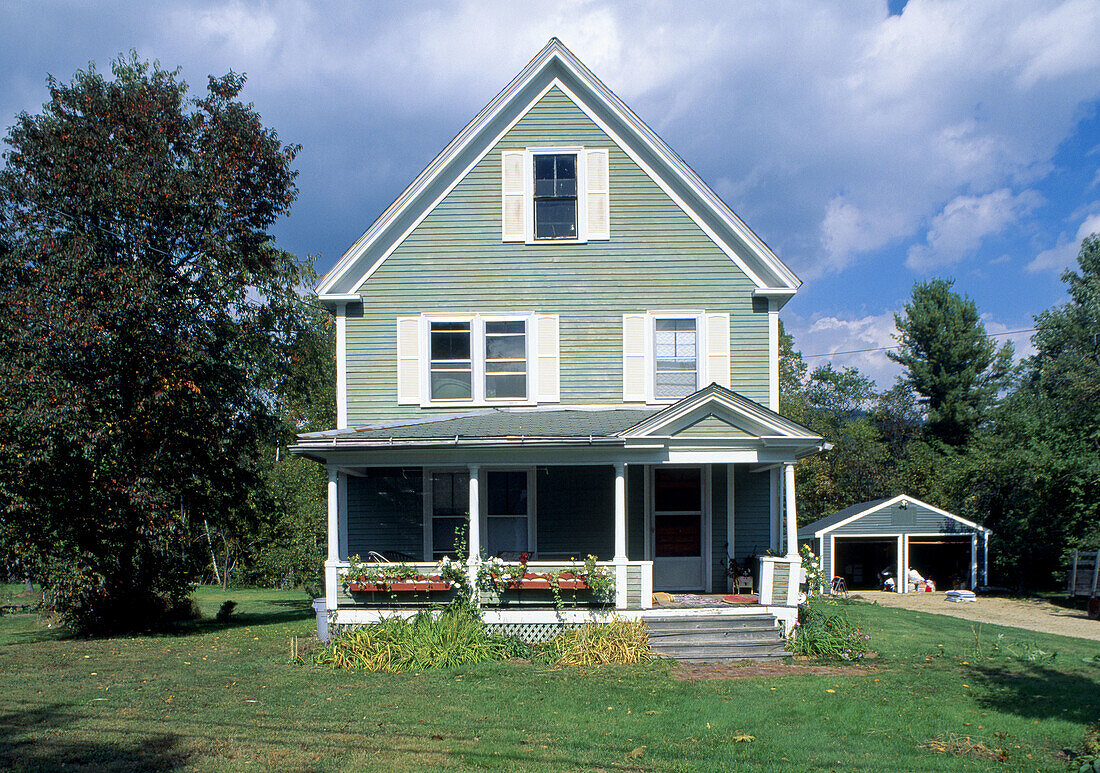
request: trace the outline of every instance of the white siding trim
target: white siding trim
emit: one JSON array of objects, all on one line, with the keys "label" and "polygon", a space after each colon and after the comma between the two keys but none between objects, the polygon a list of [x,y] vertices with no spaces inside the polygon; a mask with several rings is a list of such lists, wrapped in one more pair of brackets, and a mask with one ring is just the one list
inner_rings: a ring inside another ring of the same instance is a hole
[{"label": "white siding trim", "polygon": [[774,411],[779,412],[779,331],[778,305],[775,299],[768,298],[768,325],[769,347],[768,365],[769,371],[769,408]]},{"label": "white siding trim", "polygon": [[346,303],[338,303],[335,310],[336,341],[335,345],[336,365],[336,402],[337,428],[342,429],[348,427],[347,383],[347,364]]},{"label": "white siding trim", "polygon": [[908,495],[900,495],[855,514],[837,523],[814,532],[814,536],[819,536],[833,531],[865,516],[886,508],[903,500],[919,506],[944,517],[952,519],[978,531],[992,532],[987,528],[931,505]]}]

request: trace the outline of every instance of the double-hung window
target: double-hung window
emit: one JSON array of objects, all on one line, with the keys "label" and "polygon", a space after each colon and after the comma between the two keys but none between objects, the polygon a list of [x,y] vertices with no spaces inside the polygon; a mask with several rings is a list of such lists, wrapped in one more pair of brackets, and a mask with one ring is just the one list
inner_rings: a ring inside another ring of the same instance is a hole
[{"label": "double-hung window", "polygon": [[428,365],[428,397],[431,402],[465,401],[485,402],[502,401],[527,401],[529,393],[528,319],[494,319],[474,315],[466,319],[427,320],[430,357]]},{"label": "double-hung window", "polygon": [[465,532],[468,524],[469,484],[469,474],[465,471],[459,472],[430,472],[431,522],[431,560],[438,560],[445,556],[462,558],[457,553],[457,535]]},{"label": "double-hung window", "polygon": [[472,325],[470,320],[462,321],[431,321],[429,333],[430,361],[429,388],[433,400],[470,400],[473,396],[473,364],[471,340]]},{"label": "double-hung window", "polygon": [[699,389],[699,372],[698,317],[688,317],[656,317],[653,321],[653,379],[653,395],[658,400],[686,397]]},{"label": "double-hung window", "polygon": [[533,182],[534,240],[561,239],[578,239],[578,196],[577,153],[540,153],[533,155]]},{"label": "double-hung window", "polygon": [[529,491],[530,475],[528,470],[491,470],[486,473],[487,502],[486,507],[486,534],[485,541],[487,553],[491,556],[507,555],[530,550],[529,523],[531,513]]}]

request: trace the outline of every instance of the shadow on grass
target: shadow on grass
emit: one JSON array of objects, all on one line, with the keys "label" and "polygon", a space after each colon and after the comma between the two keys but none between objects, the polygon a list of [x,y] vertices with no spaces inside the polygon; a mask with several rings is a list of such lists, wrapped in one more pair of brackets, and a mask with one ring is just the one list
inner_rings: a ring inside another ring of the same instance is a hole
[{"label": "shadow on grass", "polygon": [[55,704],[29,710],[0,714],[0,769],[16,771],[56,770],[70,768],[110,771],[168,771],[181,769],[189,763],[190,754],[180,749],[178,736],[168,733],[151,734],[123,741],[75,739],[64,730],[71,727],[76,718],[61,705]]},{"label": "shadow on grass", "polygon": [[977,701],[983,706],[1001,712],[1039,720],[1046,720],[1055,717],[1085,724],[1095,722],[1100,713],[1100,668],[1093,669],[1093,673],[1080,670],[1062,671],[1036,664],[1022,668],[1007,668],[995,665],[978,665],[973,671],[984,683],[986,694]]}]

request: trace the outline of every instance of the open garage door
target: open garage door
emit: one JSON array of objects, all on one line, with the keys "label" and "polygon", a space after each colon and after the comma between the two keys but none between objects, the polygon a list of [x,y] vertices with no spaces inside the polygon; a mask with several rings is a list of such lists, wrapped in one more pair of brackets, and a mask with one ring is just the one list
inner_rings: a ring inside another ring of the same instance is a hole
[{"label": "open garage door", "polygon": [[933,581],[938,591],[971,588],[971,537],[961,536],[909,537],[909,566],[915,569],[924,577]]},{"label": "open garage door", "polygon": [[892,537],[882,538],[836,537],[835,544],[834,572],[844,578],[850,590],[872,590],[881,588],[879,573],[885,569],[889,568],[896,573],[898,540]]}]

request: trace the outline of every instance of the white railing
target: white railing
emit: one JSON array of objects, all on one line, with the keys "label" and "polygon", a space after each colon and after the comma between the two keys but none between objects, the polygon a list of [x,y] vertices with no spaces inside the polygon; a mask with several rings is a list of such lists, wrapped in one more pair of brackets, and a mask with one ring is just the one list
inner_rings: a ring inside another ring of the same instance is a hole
[{"label": "white railing", "polygon": [[[643,610],[652,607],[652,561],[598,561],[595,566],[611,570],[615,583],[615,608],[627,610],[632,589],[637,592]],[[325,586],[328,610],[337,608],[342,585],[348,580],[347,573],[351,566],[350,561],[328,561],[325,565]],[[539,574],[563,571],[575,571],[583,568],[583,561],[557,560],[533,560],[526,563],[528,573]],[[361,562],[357,565],[367,569],[383,570],[388,566],[401,566],[413,568],[426,577],[438,574],[439,566],[436,562],[408,561],[404,562]],[[519,561],[505,561],[502,566],[510,569],[521,565]],[[636,567],[638,571],[630,572],[631,567]]]}]

